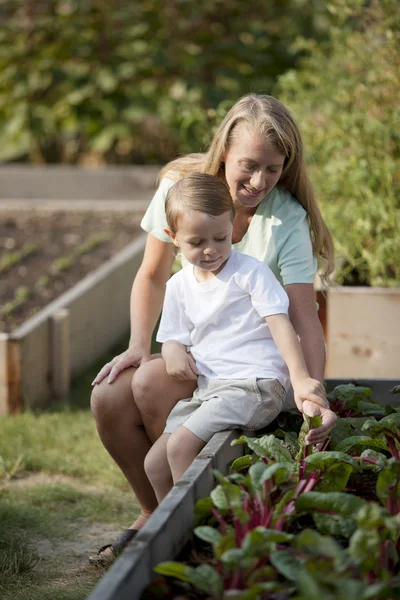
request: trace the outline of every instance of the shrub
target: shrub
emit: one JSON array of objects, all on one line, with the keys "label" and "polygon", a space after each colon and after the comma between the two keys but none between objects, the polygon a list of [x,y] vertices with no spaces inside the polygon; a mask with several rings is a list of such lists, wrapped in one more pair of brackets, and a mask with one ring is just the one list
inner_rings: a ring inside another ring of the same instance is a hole
[{"label": "shrub", "polygon": [[34,162],[76,162],[88,151],[110,162],[156,162],[168,160],[183,152],[199,151],[209,139],[212,127],[226,108],[224,101],[232,102],[248,91],[271,90],[279,74],[294,66],[298,52],[289,47],[295,35],[322,36],[326,28],[325,3],[320,0],[273,0],[268,3],[256,0],[244,7],[242,0],[189,0],[122,2],[116,0],[101,3],[96,0],[1,0],[0,12],[0,160],[11,160],[22,156]]},{"label": "shrub", "polygon": [[312,176],[328,226],[332,234],[341,263],[337,277],[338,283],[380,286],[400,286],[400,239],[399,235],[400,213],[400,137],[399,122],[400,112],[398,75],[400,71],[400,12],[396,0],[373,0],[369,2],[358,0],[337,0],[330,8],[335,20],[327,43],[299,40],[295,48],[308,50],[308,54],[298,71],[290,71],[279,79],[279,97],[291,107],[300,124],[312,167]]}]

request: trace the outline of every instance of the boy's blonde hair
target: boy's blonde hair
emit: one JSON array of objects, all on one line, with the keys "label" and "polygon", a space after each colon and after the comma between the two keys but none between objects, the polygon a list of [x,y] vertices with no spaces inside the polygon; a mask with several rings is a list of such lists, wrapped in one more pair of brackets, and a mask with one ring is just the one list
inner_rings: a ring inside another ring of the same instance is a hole
[{"label": "boy's blonde hair", "polygon": [[334,265],[333,259],[334,255],[332,239],[323,219],[307,174],[302,141],[299,130],[289,110],[276,98],[266,95],[249,94],[238,100],[225,117],[218,128],[206,154],[192,154],[175,160],[166,165],[160,174],[161,178],[165,176],[177,180],[190,172],[197,171],[215,175],[225,182],[224,156],[238,136],[238,125],[243,124],[252,133],[260,134],[274,146],[279,153],[285,156],[284,166],[278,185],[289,191],[305,209],[308,215],[314,254],[320,262],[322,267],[321,280],[326,283]]},{"label": "boy's blonde hair", "polygon": [[230,213],[232,223],[235,216],[235,211],[229,189],[225,182],[221,179],[215,176],[198,172],[194,172],[179,180],[168,192],[166,200],[166,217],[168,225],[172,233],[176,235],[179,225],[179,221],[184,213],[190,211],[196,211],[205,213],[212,216],[218,216],[226,212]]}]

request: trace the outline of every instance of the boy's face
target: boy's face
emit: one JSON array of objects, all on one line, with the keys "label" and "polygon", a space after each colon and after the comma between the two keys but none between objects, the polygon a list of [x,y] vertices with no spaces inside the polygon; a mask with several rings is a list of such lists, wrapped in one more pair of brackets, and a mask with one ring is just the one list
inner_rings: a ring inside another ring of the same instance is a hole
[{"label": "boy's face", "polygon": [[227,212],[217,216],[212,216],[199,211],[188,211],[182,215],[179,221],[178,230],[175,235],[168,230],[166,230],[172,239],[175,246],[179,247],[187,260],[196,267],[202,271],[210,273],[217,274],[221,271],[230,255],[231,251],[232,228],[231,213]]}]

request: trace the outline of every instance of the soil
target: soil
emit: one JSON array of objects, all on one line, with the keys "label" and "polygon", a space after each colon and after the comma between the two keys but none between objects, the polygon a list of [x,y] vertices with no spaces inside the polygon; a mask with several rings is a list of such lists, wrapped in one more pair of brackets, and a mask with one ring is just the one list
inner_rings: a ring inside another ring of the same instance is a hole
[{"label": "soil", "polygon": [[[0,214],[0,332],[9,333],[77,283],[89,273],[104,263],[133,241],[140,233],[140,222],[142,215],[137,213],[94,211],[85,212],[24,210],[24,211],[5,211]],[[27,249],[31,252],[26,257],[21,257],[13,264],[9,264],[10,256]],[[23,301],[18,305],[22,293]]]}]

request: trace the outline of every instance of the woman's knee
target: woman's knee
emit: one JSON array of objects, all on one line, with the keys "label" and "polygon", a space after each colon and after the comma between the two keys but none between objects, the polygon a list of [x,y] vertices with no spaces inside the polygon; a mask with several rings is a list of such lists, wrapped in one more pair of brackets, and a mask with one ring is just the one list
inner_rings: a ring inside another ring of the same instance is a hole
[{"label": "woman's knee", "polygon": [[90,401],[92,413],[98,425],[103,423],[112,422],[116,419],[118,420],[122,417],[130,420],[136,416],[140,419],[140,415],[134,403],[131,388],[131,382],[133,374],[133,370],[126,370],[126,372],[120,374],[118,378],[111,385],[105,380],[93,387]]},{"label": "woman's knee", "polygon": [[168,376],[163,359],[157,358],[143,364],[136,372],[132,380],[132,391],[137,406],[143,416],[165,419],[177,402],[179,400],[192,396],[194,390],[197,386],[193,381],[189,380],[182,382],[175,381]]}]

